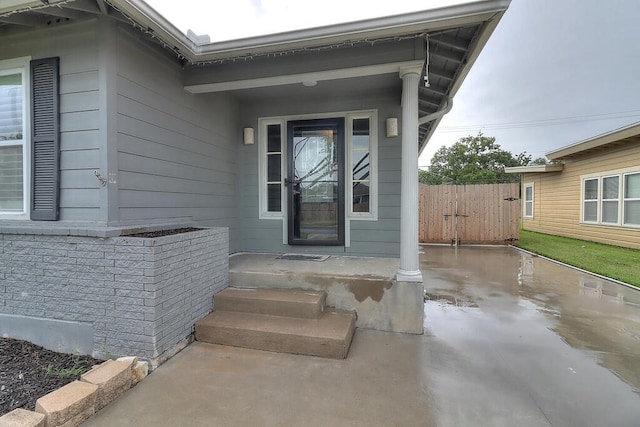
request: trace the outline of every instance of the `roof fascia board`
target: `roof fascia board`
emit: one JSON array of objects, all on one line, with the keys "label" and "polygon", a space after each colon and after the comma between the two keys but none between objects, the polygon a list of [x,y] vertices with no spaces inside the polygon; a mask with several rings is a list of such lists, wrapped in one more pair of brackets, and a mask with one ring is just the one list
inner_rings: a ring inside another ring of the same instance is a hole
[{"label": "roof fascia board", "polygon": [[504,13],[511,0],[485,0],[465,4],[360,21],[235,40],[197,45],[190,40],[172,24],[142,0],[107,0],[115,7],[137,22],[141,27],[151,29],[153,34],[169,46],[179,50],[186,59],[194,63],[245,55],[249,53],[259,54],[303,47],[317,46],[361,38],[375,38],[424,31],[427,27],[431,31],[458,26],[468,25],[489,19],[497,13]]},{"label": "roof fascia board", "polygon": [[141,0],[105,0],[122,13],[137,23],[137,24],[167,45],[168,48],[172,48],[189,60],[193,59],[198,48],[199,47],[168,20],[145,2]]},{"label": "roof fascia board", "polygon": [[559,159],[579,153],[588,150],[600,147],[610,143],[640,134],[640,123],[635,123],[620,129],[618,129],[602,135],[557,149],[546,153],[546,157],[552,160]]},{"label": "roof fascia board", "polygon": [[421,68],[423,64],[422,60],[410,61],[349,68],[338,69],[305,73],[241,80],[199,84],[185,86],[184,89],[191,93],[205,93],[273,86],[302,83],[312,81],[322,81],[355,77],[368,76],[399,72],[400,68],[408,66]]},{"label": "roof fascia board", "polygon": [[505,173],[537,173],[558,172],[563,170],[564,165],[561,163],[557,164],[539,165],[527,166],[511,167],[505,168]]},{"label": "roof fascia board", "polygon": [[[242,55],[248,53],[266,53],[278,50],[317,46],[359,39],[373,39],[422,32],[427,28],[432,31],[455,27],[470,25],[489,19],[498,11],[505,10],[510,2],[502,0],[498,1],[494,0],[410,13],[322,27],[222,42],[218,42],[202,46],[199,55],[202,59],[211,60],[231,55]],[[498,2],[502,7],[496,7]]]}]

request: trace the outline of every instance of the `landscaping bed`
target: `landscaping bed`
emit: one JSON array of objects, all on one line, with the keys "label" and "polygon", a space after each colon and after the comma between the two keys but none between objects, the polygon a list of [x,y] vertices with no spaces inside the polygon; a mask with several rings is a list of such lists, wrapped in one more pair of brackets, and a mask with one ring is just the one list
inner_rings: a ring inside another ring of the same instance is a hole
[{"label": "landscaping bed", "polygon": [[17,408],[34,410],[37,399],[77,379],[94,365],[103,362],[90,356],[80,356],[55,352],[25,341],[6,338],[0,338],[0,416]]}]

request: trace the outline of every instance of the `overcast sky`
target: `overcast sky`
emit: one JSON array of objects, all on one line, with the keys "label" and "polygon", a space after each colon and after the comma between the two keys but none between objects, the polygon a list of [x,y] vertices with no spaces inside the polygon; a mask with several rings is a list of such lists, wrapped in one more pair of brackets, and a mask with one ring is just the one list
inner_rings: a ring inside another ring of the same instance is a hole
[{"label": "overcast sky", "polygon": [[[534,157],[542,157],[547,152],[640,120],[640,0],[512,0],[509,8],[454,99],[454,108],[442,121],[420,159],[420,166],[426,166],[435,151],[442,145],[450,145],[462,137],[482,132],[488,136],[494,136],[502,147],[514,153],[525,151]],[[212,42],[331,24],[426,9],[465,2],[452,0],[395,0],[387,2],[352,0],[325,0],[321,3],[298,0],[234,0],[221,4],[208,0],[145,0],[153,7],[174,23],[182,32],[191,29],[198,34],[209,34]]]}]

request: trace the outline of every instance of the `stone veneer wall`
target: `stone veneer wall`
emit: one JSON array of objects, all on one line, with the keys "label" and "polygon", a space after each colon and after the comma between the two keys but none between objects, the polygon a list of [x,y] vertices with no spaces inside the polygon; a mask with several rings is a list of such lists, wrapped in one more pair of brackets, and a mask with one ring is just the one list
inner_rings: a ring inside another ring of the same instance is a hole
[{"label": "stone veneer wall", "polygon": [[88,353],[102,357],[132,355],[155,361],[191,334],[194,323],[213,309],[213,294],[228,285],[228,228],[210,228],[201,230],[155,238],[129,237],[99,237],[41,234],[28,234],[24,231],[3,229],[0,235],[0,335],[29,340],[55,350]]}]

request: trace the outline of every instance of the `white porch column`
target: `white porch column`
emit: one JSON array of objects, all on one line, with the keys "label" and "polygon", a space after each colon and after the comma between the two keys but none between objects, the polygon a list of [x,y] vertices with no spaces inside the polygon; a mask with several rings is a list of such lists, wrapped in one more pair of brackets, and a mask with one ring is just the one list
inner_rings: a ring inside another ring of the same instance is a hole
[{"label": "white porch column", "polygon": [[422,67],[409,67],[400,69],[400,76],[403,82],[402,97],[402,148],[401,171],[401,208],[400,267],[396,277],[397,281],[412,282],[422,282],[422,277],[419,267],[418,235],[419,231],[418,192],[419,188],[418,183],[418,86]]}]

